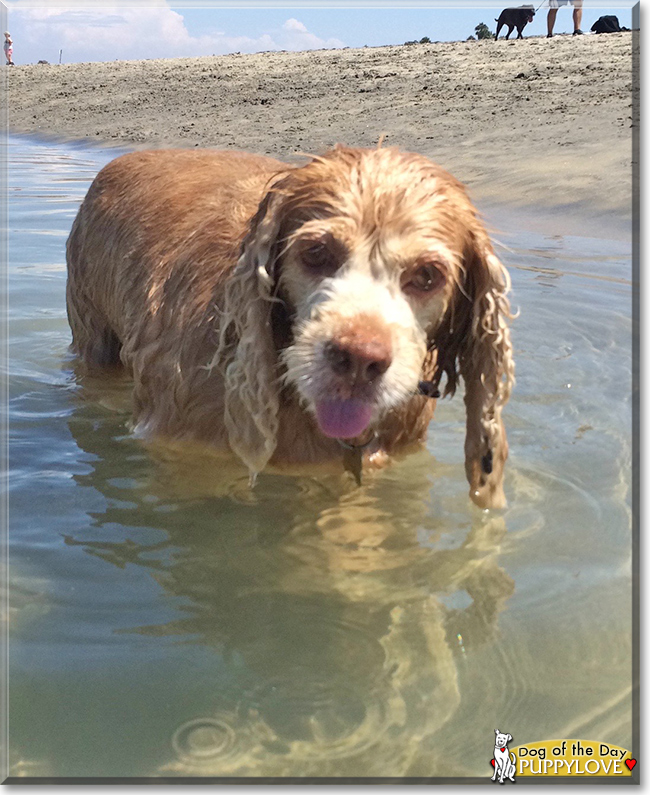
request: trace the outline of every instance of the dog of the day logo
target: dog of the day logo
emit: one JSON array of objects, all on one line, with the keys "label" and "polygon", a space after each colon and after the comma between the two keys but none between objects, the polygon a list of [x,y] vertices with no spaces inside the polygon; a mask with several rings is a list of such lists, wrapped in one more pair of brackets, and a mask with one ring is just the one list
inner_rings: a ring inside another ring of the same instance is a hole
[{"label": "dog of the day logo", "polygon": [[493,757],[490,761],[494,769],[492,780],[504,784],[507,780],[515,784],[516,777],[594,777],[621,778],[630,777],[637,764],[637,760],[624,748],[607,743],[576,739],[562,739],[527,743],[509,750],[507,745],[512,739],[511,735],[494,730],[496,736]]},{"label": "dog of the day logo", "polygon": [[515,784],[516,762],[516,758],[514,754],[508,750],[508,743],[513,737],[509,734],[502,733],[495,729],[495,736],[494,756],[492,760],[494,770],[492,781],[498,780],[502,785],[507,779]]}]

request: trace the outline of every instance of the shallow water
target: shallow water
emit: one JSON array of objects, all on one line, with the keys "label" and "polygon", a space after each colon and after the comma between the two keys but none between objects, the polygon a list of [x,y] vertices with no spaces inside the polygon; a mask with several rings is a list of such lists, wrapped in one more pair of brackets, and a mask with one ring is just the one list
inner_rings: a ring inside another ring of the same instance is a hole
[{"label": "shallow water", "polygon": [[367,479],[359,490],[344,478],[261,476],[254,492],[248,491],[245,473],[182,451],[145,447],[129,434],[128,384],[75,379],[67,353],[70,336],[65,313],[65,240],[79,203],[96,171],[117,152],[9,139],[10,571],[10,751],[13,776],[489,776],[495,727],[513,734],[512,746],[535,740],[576,736],[631,748],[631,262],[629,241],[531,233],[519,221],[510,235],[506,216],[498,220],[520,316],[514,326],[518,384],[506,412],[511,452],[506,482],[509,507],[504,513],[481,512],[468,501],[462,455],[464,432],[462,399],[440,402],[427,450]]}]

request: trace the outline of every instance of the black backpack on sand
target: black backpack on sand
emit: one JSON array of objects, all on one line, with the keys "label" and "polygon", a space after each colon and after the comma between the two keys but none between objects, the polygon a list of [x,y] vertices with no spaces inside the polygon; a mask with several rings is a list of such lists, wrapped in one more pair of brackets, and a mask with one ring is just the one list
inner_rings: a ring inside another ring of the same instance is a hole
[{"label": "black backpack on sand", "polygon": [[605,33],[620,32],[627,29],[620,27],[618,17],[611,15],[605,15],[607,16],[602,16],[592,25],[591,30],[596,33]]}]

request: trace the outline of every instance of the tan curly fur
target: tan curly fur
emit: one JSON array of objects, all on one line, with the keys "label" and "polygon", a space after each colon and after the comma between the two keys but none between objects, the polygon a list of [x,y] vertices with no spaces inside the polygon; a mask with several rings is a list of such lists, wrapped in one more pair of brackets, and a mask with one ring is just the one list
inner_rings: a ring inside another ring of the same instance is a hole
[{"label": "tan curly fur", "polygon": [[[80,209],[68,242],[68,309],[74,349],[89,366],[126,366],[134,376],[136,424],[141,433],[193,439],[235,452],[254,475],[269,465],[344,463],[338,440],[322,434],[315,407],[321,395],[355,389],[330,368],[325,352],[329,343],[352,339],[363,349],[386,349],[386,372],[364,385],[363,399],[374,407],[370,427],[375,439],[365,454],[373,464],[422,443],[436,402],[417,394],[418,380],[446,381],[443,392],[452,396],[462,376],[467,410],[466,469],[472,500],[487,508],[505,505],[502,483],[507,444],[501,413],[515,381],[510,333],[509,280],[461,183],[425,158],[393,149],[366,150],[338,147],[298,168],[246,153],[173,150],[135,153],[117,159],[100,172]],[[410,295],[400,286],[424,257],[433,258],[447,279],[437,293]],[[326,240],[341,260],[335,271],[317,277],[305,268],[300,252],[311,240]]]},{"label": "tan curly fur", "polygon": [[268,269],[271,262],[271,251],[278,234],[278,216],[266,212],[272,195],[268,194],[252,223],[252,227],[244,242],[243,251],[225,289],[217,350],[211,366],[219,365],[224,375],[225,387],[224,420],[231,448],[246,464],[253,475],[262,471],[275,451],[279,425],[279,375],[277,358],[270,326],[274,284]]}]

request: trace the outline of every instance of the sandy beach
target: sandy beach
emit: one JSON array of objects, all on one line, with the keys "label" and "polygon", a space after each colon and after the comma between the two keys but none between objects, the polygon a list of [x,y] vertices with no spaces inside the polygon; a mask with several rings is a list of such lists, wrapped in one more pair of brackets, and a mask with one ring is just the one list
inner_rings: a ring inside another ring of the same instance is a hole
[{"label": "sandy beach", "polygon": [[317,153],[336,143],[373,147],[383,133],[387,144],[423,153],[442,164],[467,184],[478,202],[553,211],[559,223],[584,219],[600,224],[626,225],[631,217],[633,104],[633,33],[618,34],[451,43],[321,51],[61,65],[26,65],[7,70],[9,131],[147,148],[196,146],[240,149],[269,154],[291,162],[297,152]]}]

